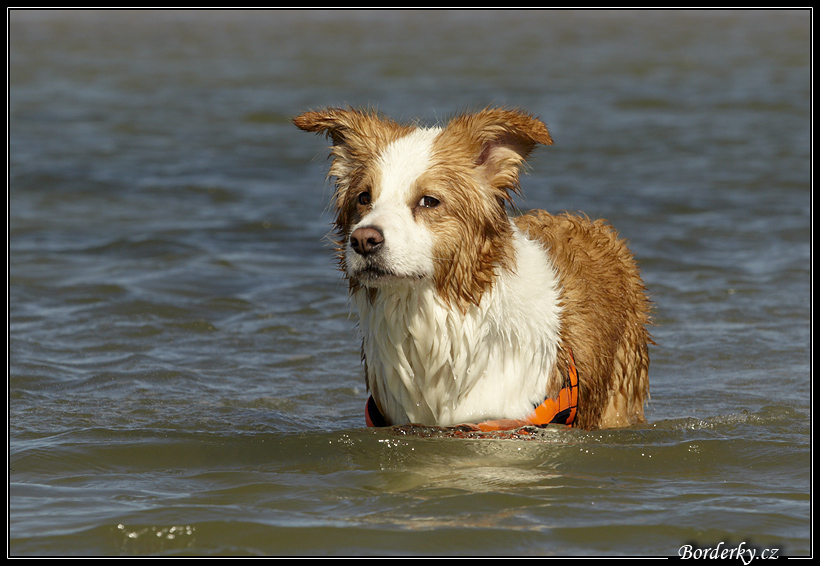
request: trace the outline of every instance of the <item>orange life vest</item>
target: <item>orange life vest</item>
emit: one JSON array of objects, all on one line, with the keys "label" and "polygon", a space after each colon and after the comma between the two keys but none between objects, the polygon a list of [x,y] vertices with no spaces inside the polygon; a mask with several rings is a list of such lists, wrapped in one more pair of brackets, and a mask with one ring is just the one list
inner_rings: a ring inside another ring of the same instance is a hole
[{"label": "orange life vest", "polygon": [[[576,416],[578,397],[578,380],[577,371],[572,353],[569,351],[569,365],[568,374],[565,380],[565,385],[559,392],[556,398],[547,398],[540,404],[526,420],[530,425],[543,426],[550,424],[560,424],[572,426]],[[380,427],[389,426],[386,420],[379,410],[371,394],[368,399],[365,412],[365,419],[368,427]]]}]

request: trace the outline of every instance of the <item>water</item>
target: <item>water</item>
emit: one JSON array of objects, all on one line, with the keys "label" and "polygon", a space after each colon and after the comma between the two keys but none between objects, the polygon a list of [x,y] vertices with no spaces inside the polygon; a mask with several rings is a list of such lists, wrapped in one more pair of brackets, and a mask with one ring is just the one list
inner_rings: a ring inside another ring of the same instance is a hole
[{"label": "water", "polygon": [[[806,12],[128,12],[12,12],[9,17],[9,553],[13,555],[678,555],[681,546],[770,549],[791,555],[810,554],[811,264],[810,14]],[[580,211],[610,219],[637,252],[655,306],[648,425],[613,431],[548,430],[523,438],[452,439],[426,431],[364,429],[365,390],[344,283],[330,258],[326,142],[290,126],[289,118],[311,107],[372,104],[400,119],[437,120],[463,109],[495,104],[525,107],[548,122],[557,144],[534,154],[519,207]]]}]

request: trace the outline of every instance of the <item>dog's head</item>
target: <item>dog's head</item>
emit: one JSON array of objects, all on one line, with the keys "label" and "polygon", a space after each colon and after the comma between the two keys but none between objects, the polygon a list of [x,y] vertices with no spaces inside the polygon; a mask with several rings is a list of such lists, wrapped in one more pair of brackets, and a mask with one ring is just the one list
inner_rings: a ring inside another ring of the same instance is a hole
[{"label": "dog's head", "polygon": [[361,288],[376,289],[396,283],[430,279],[446,302],[462,310],[477,302],[493,282],[497,266],[513,267],[515,259],[511,247],[511,226],[505,209],[511,192],[518,192],[519,167],[537,144],[553,144],[548,130],[541,121],[519,110],[491,109],[459,115],[442,127],[425,128],[399,124],[372,111],[334,108],[303,113],[293,121],[302,130],[325,133],[333,140],[331,175],[336,178],[336,224],[341,265],[354,291]]}]

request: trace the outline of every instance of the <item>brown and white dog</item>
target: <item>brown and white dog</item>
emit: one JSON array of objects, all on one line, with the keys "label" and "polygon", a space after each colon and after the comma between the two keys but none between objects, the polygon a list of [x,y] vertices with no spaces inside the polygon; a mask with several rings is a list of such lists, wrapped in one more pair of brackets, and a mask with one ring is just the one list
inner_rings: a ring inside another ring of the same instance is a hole
[{"label": "brown and white dog", "polygon": [[458,115],[442,127],[403,126],[371,110],[329,108],[305,113],[292,120],[299,129],[326,134],[333,140],[331,176],[336,178],[335,203],[339,258],[358,312],[367,385],[371,395],[367,407],[367,424],[386,425],[417,424],[446,427],[469,423],[479,430],[505,429],[530,424],[564,423],[587,429],[622,426],[643,422],[648,389],[649,302],[631,251],[606,222],[568,214],[555,216],[539,210],[511,218],[506,208],[519,188],[519,167],[537,144],[553,144],[545,123],[522,111],[498,108]]}]

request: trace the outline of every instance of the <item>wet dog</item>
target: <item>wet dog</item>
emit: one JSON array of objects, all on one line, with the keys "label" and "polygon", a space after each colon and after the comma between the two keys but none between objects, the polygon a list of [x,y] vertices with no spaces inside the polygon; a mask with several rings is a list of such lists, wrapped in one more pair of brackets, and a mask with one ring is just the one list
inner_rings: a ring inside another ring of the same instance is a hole
[{"label": "wet dog", "polygon": [[413,424],[452,426],[467,423],[483,431],[555,423],[591,429],[643,423],[648,390],[649,303],[633,255],[607,222],[570,214],[554,215],[539,210],[513,217],[508,209],[519,188],[519,169],[536,145],[554,143],[544,122],[518,109],[493,108],[458,115],[439,127],[400,124],[371,110],[329,108],[305,113],[293,119],[299,129],[326,134],[332,140],[330,177],[334,177],[338,257],[358,312],[366,379],[370,394],[365,417],[371,426]]}]

